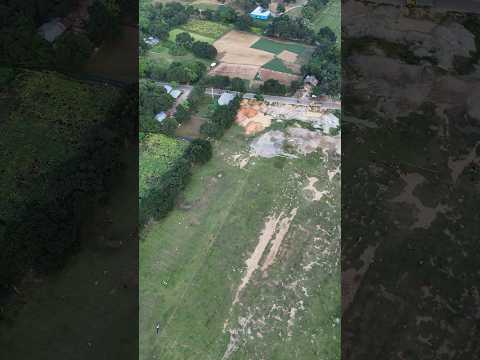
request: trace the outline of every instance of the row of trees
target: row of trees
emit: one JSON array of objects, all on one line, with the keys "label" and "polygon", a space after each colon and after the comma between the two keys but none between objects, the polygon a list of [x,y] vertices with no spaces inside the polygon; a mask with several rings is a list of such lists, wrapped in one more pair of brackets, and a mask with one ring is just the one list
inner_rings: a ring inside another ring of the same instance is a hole
[{"label": "row of trees", "polygon": [[282,16],[274,18],[271,24],[269,24],[265,31],[266,36],[275,37],[287,40],[291,40],[302,41],[308,43],[312,43],[315,38],[315,34],[313,30],[309,27],[306,21],[302,18],[292,18],[287,15],[282,15]]},{"label": "row of trees", "polygon": [[185,84],[190,84],[197,83],[207,71],[207,68],[205,64],[199,61],[177,62],[173,62],[167,68],[150,59],[142,59],[140,63],[140,77],[153,79],[159,81],[175,82]]},{"label": "row of trees", "polygon": [[176,42],[175,42],[177,49],[188,51],[192,51],[194,55],[200,58],[208,59],[212,60],[216,58],[217,54],[217,49],[213,46],[207,42],[197,41],[187,32],[183,32],[178,34],[177,34],[176,38]]},{"label": "row of trees", "polygon": [[206,77],[202,81],[203,85],[215,88],[224,89],[230,90],[238,92],[247,92],[247,86],[245,80],[237,77],[233,78],[227,76],[217,75],[215,76]]},{"label": "row of trees", "polygon": [[328,28],[321,28],[316,37],[323,40],[318,43],[314,53],[308,64],[303,69],[303,73],[313,75],[319,80],[319,84],[315,87],[313,93],[316,95],[321,95],[325,94],[333,96],[338,96],[341,91],[341,57],[340,50],[336,45],[336,37],[332,30]]}]

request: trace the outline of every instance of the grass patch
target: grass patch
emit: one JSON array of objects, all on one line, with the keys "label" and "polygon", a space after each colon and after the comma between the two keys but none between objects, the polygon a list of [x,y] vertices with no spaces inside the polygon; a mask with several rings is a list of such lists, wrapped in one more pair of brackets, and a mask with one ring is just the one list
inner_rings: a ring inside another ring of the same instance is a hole
[{"label": "grass patch", "polygon": [[171,54],[169,47],[175,44],[169,41],[165,41],[158,44],[151,49],[148,54],[147,57],[161,66],[166,68],[173,62],[181,62],[183,63],[195,61],[200,61],[206,65],[210,65],[211,61],[205,59],[201,59],[196,57],[190,52],[186,52],[182,55],[175,55]]},{"label": "grass patch", "polygon": [[176,42],[176,36],[181,33],[187,32],[193,37],[195,41],[199,41],[204,42],[211,44],[215,41],[215,39],[210,37],[204,36],[196,33],[190,32],[182,28],[178,28],[171,31],[170,32],[169,37],[169,41],[170,41],[174,43]]},{"label": "grass patch", "polygon": [[187,146],[186,142],[171,138],[161,134],[147,134],[140,144],[139,163],[139,195],[141,199],[150,190],[152,179],[157,179],[164,175],[183,154]]},{"label": "grass patch", "polygon": [[[340,277],[339,258],[340,183],[328,181],[328,170],[336,169],[339,160],[323,157],[321,152],[297,159],[256,159],[242,169],[232,163],[232,156],[249,153],[249,145],[244,136],[242,128],[234,126],[216,143],[213,160],[196,170],[182,197],[181,205],[175,209],[162,221],[152,223],[141,233],[140,254],[140,345],[139,360],[155,358],[174,360],[221,359],[228,345],[229,337],[223,331],[224,322],[229,319],[229,327],[238,328],[237,318],[252,315],[254,320],[265,318],[265,327],[255,321],[247,326],[254,333],[261,332],[262,337],[249,338],[241,332],[242,341],[231,359],[311,359],[321,357],[326,360],[337,360],[340,355],[340,327],[333,321],[340,316]],[[258,270],[240,296],[241,304],[231,308],[234,295],[245,269],[245,261],[255,248],[267,217],[282,212],[289,213],[295,208],[299,208],[282,245],[283,254],[271,267],[265,279]],[[309,175],[318,177],[317,190],[325,189],[329,193],[322,202],[307,202],[303,189]],[[288,310],[298,305],[301,300],[303,304],[291,329],[291,341],[279,342],[279,337],[287,337]],[[281,286],[268,286],[277,283],[291,284],[298,279],[309,293],[309,297],[303,297],[303,292]],[[314,238],[319,232],[318,227],[322,227],[322,242],[326,247],[317,250]],[[310,271],[305,272],[303,264],[315,262]],[[160,325],[160,335],[154,332],[157,321]],[[279,311],[271,311],[274,303]],[[306,333],[315,337],[305,337]]]},{"label": "grass patch", "polygon": [[341,0],[330,0],[325,7],[316,14],[313,22],[312,23],[312,27],[316,33],[319,29],[323,27],[328,27],[333,30],[336,35],[337,39],[337,44],[340,45],[341,43]]},{"label": "grass patch", "polygon": [[214,41],[220,38],[232,29],[232,26],[220,23],[210,21],[202,20],[192,20],[180,28],[191,33],[197,34],[206,38],[210,38]]},{"label": "grass patch", "polygon": [[306,48],[304,45],[297,43],[287,43],[274,41],[266,38],[262,38],[250,47],[256,49],[257,49],[272,53],[277,55],[286,50],[297,54],[301,55],[305,52]]},{"label": "grass patch", "polygon": [[282,60],[278,58],[274,58],[269,62],[264,65],[263,68],[279,72],[290,74],[294,74],[292,70],[287,67]]}]

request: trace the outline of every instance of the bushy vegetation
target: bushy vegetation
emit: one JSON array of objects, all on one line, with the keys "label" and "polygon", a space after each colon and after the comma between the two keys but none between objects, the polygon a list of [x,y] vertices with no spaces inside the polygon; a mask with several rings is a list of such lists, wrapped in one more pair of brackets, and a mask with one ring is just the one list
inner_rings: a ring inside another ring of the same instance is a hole
[{"label": "bushy vegetation", "polygon": [[214,88],[225,89],[230,90],[242,93],[247,91],[247,87],[246,80],[237,77],[233,78],[226,76],[218,75],[207,77],[202,80],[202,85],[209,86]]},{"label": "bushy vegetation", "polygon": [[313,92],[317,95],[323,95],[325,94],[333,96],[338,96],[341,91],[341,65],[340,50],[336,47],[335,43],[330,42],[328,43],[323,43],[318,45],[312,57],[307,65],[303,68],[304,74],[314,75],[319,80],[319,84],[315,87]]},{"label": "bushy vegetation", "polygon": [[260,87],[260,91],[265,94],[272,95],[281,96],[285,95],[287,91],[287,87],[279,82],[278,80],[273,79],[269,79]]},{"label": "bushy vegetation", "polygon": [[210,142],[206,140],[195,140],[188,144],[184,141],[171,138],[161,134],[145,134],[140,144],[140,164],[139,193],[140,225],[142,226],[152,219],[158,220],[166,216],[170,210],[174,207],[177,196],[185,187],[190,179],[193,165],[207,163],[212,155],[212,148]]},{"label": "bushy vegetation", "polygon": [[281,39],[301,41],[307,43],[311,43],[314,39],[315,35],[313,30],[307,25],[306,21],[302,18],[292,18],[287,15],[282,15],[279,17],[274,18],[271,24],[270,23],[265,32],[267,36],[276,37]]},{"label": "bushy vegetation", "polygon": [[237,96],[229,105],[224,106],[216,105],[215,108],[208,121],[201,126],[200,132],[204,135],[211,138],[220,139],[224,135],[225,131],[231,127],[235,121],[236,115],[240,107],[240,103],[241,99]]},{"label": "bushy vegetation", "polygon": [[75,226],[78,222],[79,204],[91,195],[105,192],[105,182],[120,165],[119,152],[125,138],[134,132],[132,119],[138,106],[134,99],[136,90],[124,97],[118,89],[105,86],[86,85],[51,72],[20,72],[12,83],[6,119],[0,123],[1,133],[6,135],[0,143],[0,154],[3,166],[0,173],[2,205],[0,209],[0,283],[7,287],[16,281],[31,268],[43,272],[58,269],[64,264],[69,254],[79,246]]}]

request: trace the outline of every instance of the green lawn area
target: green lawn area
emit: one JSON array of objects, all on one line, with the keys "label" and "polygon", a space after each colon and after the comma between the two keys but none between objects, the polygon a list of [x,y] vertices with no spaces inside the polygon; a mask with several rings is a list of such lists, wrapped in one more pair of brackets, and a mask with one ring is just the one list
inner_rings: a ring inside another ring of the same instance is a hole
[{"label": "green lawn area", "polygon": [[171,63],[176,61],[186,63],[184,62],[198,61],[202,62],[207,66],[212,62],[205,59],[201,59],[194,56],[192,52],[187,52],[183,55],[179,56],[172,55],[166,43],[162,42],[151,49],[146,57],[167,68]]},{"label": "green lawn area", "polygon": [[150,189],[150,184],[153,179],[157,179],[166,173],[179,157],[181,157],[187,145],[186,142],[174,139],[161,134],[149,134],[140,142],[139,163],[139,197],[142,198]]},{"label": "green lawn area", "polygon": [[277,55],[281,53],[281,52],[285,50],[301,55],[305,52],[306,48],[304,45],[297,43],[291,43],[274,41],[266,38],[262,38],[250,47],[256,49],[257,49],[273,53]]},{"label": "green lawn area", "polygon": [[[198,360],[221,360],[230,340],[228,330],[238,329],[239,337],[238,347],[229,360],[266,359],[338,360],[340,356],[340,327],[334,321],[341,316],[339,255],[340,181],[329,181],[328,172],[339,166],[339,159],[325,157],[321,151],[297,159],[275,158],[271,159],[253,158],[243,169],[233,163],[235,155],[248,156],[249,144],[241,128],[233,126],[222,140],[214,143],[214,157],[210,162],[195,169],[192,179],[182,195],[177,208],[161,221],[151,223],[142,231],[140,247],[140,348],[139,359]],[[244,288],[236,305],[231,305],[245,271],[245,262],[256,247],[269,217],[290,215],[295,208],[297,210],[281,246],[279,255],[266,273],[257,270]],[[305,200],[307,177],[319,178],[316,189],[329,191],[322,201]],[[157,336],[154,328],[158,322],[161,329]],[[245,324],[240,318],[249,319]],[[290,318],[295,311],[295,319]]]},{"label": "green lawn area", "polygon": [[186,30],[182,28],[171,30],[169,36],[169,41],[174,42],[176,41],[176,36],[181,33],[186,32],[187,32],[193,37],[195,41],[199,41],[206,42],[210,44],[212,44],[215,40],[214,38],[208,37],[191,32],[187,31]]},{"label": "green lawn area", "polygon": [[315,19],[313,23],[313,27],[316,32],[323,27],[328,27],[332,29],[335,33],[337,37],[337,42],[339,46],[341,42],[341,0],[330,0],[326,6],[318,13],[316,14]]},{"label": "green lawn area", "polygon": [[212,39],[214,41],[220,38],[225,34],[231,30],[232,30],[232,26],[216,22],[209,21],[203,20],[191,20],[180,28],[188,32],[200,35],[204,37]]},{"label": "green lawn area", "polygon": [[290,74],[294,74],[292,70],[287,67],[282,60],[278,58],[274,58],[269,62],[264,65],[263,64],[263,68],[271,70]]}]

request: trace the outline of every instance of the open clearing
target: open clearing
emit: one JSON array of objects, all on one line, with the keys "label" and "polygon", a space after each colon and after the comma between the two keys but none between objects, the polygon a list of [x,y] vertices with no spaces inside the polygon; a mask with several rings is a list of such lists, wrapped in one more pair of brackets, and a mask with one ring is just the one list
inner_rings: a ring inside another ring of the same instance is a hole
[{"label": "open clearing", "polygon": [[[310,132],[289,131],[285,129],[273,130],[283,135],[285,142],[282,149],[288,156],[261,157],[256,154],[254,144],[262,135],[252,138],[245,137],[243,128],[234,125],[221,140],[214,143],[214,159],[195,170],[192,180],[173,211],[164,221],[152,223],[142,232],[140,250],[140,359],[196,360],[245,359],[313,359],[337,360],[340,355],[340,228],[340,179],[337,173],[341,156],[319,141],[316,150],[300,142],[300,137],[313,136]],[[155,326],[160,323],[160,333],[156,335]],[[308,154],[303,149],[307,146]]]},{"label": "open clearing", "polygon": [[251,48],[251,46],[261,38],[259,36],[248,33],[236,31],[231,31],[214,43],[213,45],[217,48],[219,55],[218,60],[231,64],[252,65],[262,66],[264,64],[270,61],[274,58],[274,54]]},{"label": "open clearing", "polygon": [[248,33],[237,31],[230,31],[213,44],[217,49],[219,54],[218,59],[220,66],[210,72],[210,75],[236,76],[243,79],[254,80],[258,72],[263,80],[274,79],[288,85],[299,77],[295,75],[301,73],[301,66],[307,62],[313,52],[313,48],[300,44],[285,42],[275,41]]}]

